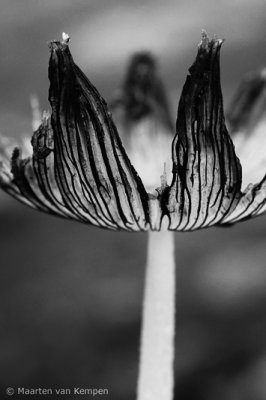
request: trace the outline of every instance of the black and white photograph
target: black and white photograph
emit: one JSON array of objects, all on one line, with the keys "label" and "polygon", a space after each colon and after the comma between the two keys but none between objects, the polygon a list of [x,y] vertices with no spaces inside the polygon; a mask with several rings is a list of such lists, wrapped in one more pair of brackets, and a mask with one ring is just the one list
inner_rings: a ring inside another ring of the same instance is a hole
[{"label": "black and white photograph", "polygon": [[163,0],[0,0],[0,355],[0,399],[110,400],[266,400],[266,0]]}]

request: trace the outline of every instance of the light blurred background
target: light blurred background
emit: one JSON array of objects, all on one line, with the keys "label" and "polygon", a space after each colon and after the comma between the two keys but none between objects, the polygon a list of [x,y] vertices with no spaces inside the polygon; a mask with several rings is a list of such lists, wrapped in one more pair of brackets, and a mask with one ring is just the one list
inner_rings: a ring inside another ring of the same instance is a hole
[{"label": "light blurred background", "polygon": [[[73,222],[64,221],[31,210],[0,192],[1,314],[0,334],[1,346],[0,369],[1,393],[5,393],[5,387],[100,387],[109,389],[108,399],[117,400],[135,399],[141,308],[147,236],[143,234],[126,234],[103,231]],[[107,100],[120,85],[129,56],[136,50],[152,50],[159,59],[161,71],[172,107],[174,120],[180,92],[189,67],[193,61],[202,28],[225,39],[222,51],[221,68],[225,107],[229,103],[243,75],[266,65],[266,0],[223,0],[216,2],[209,0],[190,1],[156,0],[0,0],[0,133],[6,136],[17,137],[31,133],[31,120],[30,96],[37,95],[43,109],[49,109],[47,67],[49,55],[47,41],[60,38],[63,30],[71,36],[71,50],[77,64],[81,67]],[[227,229],[214,228],[193,233],[176,234],[177,290],[176,382],[176,400],[266,400],[266,218],[262,217]]]}]

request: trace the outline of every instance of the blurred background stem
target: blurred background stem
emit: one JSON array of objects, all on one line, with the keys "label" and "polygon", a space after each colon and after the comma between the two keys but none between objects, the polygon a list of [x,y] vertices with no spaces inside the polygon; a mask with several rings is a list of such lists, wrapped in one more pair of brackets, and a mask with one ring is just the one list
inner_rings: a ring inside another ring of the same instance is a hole
[{"label": "blurred background stem", "polygon": [[174,385],[174,342],[175,320],[175,268],[174,245],[174,232],[166,231],[164,232],[148,232],[148,247],[143,308],[141,336],[140,359],[139,373],[137,393],[137,400],[169,400],[173,399]]}]

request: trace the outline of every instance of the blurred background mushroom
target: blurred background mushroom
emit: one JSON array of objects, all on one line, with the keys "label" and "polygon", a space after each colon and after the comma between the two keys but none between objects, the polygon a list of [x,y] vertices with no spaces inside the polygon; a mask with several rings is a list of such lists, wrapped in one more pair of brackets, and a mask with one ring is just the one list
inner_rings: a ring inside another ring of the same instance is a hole
[{"label": "blurred background mushroom", "polygon": [[[109,389],[109,399],[131,399],[136,384],[141,303],[146,243],[145,235],[114,234],[39,214],[17,203],[1,192],[0,199],[1,292],[2,324],[1,391],[8,385],[19,386],[69,387],[78,386],[105,387]],[[222,85],[226,106],[232,97],[242,76],[265,66],[265,20],[266,6],[264,1],[223,1],[216,3],[209,1],[152,1],[86,0],[68,1],[2,0],[0,20],[1,44],[1,89],[0,130],[3,135],[17,137],[31,133],[30,95],[37,95],[43,108],[48,108],[47,95],[47,54],[43,51],[46,40],[58,37],[62,31],[67,31],[73,39],[79,38],[79,48],[73,47],[74,58],[108,100],[120,84],[128,58],[134,51],[151,50],[158,57],[169,95],[174,123],[178,98],[189,66],[195,57],[195,41],[202,27],[227,39],[222,52]],[[230,229],[215,229],[185,234],[176,234],[179,264],[178,310],[179,314],[176,363],[176,399],[226,399],[233,400],[265,399],[266,313],[265,217],[240,224]]]}]

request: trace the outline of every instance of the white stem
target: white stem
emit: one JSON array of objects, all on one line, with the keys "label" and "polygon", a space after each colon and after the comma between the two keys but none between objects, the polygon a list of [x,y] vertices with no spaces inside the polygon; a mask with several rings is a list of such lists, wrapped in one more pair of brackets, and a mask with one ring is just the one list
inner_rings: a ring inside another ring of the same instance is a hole
[{"label": "white stem", "polygon": [[137,395],[137,400],[172,400],[174,388],[174,343],[175,321],[175,270],[174,247],[174,233],[167,231],[163,232],[149,232],[148,241],[148,245],[147,266],[144,293],[140,355],[140,362]]}]

